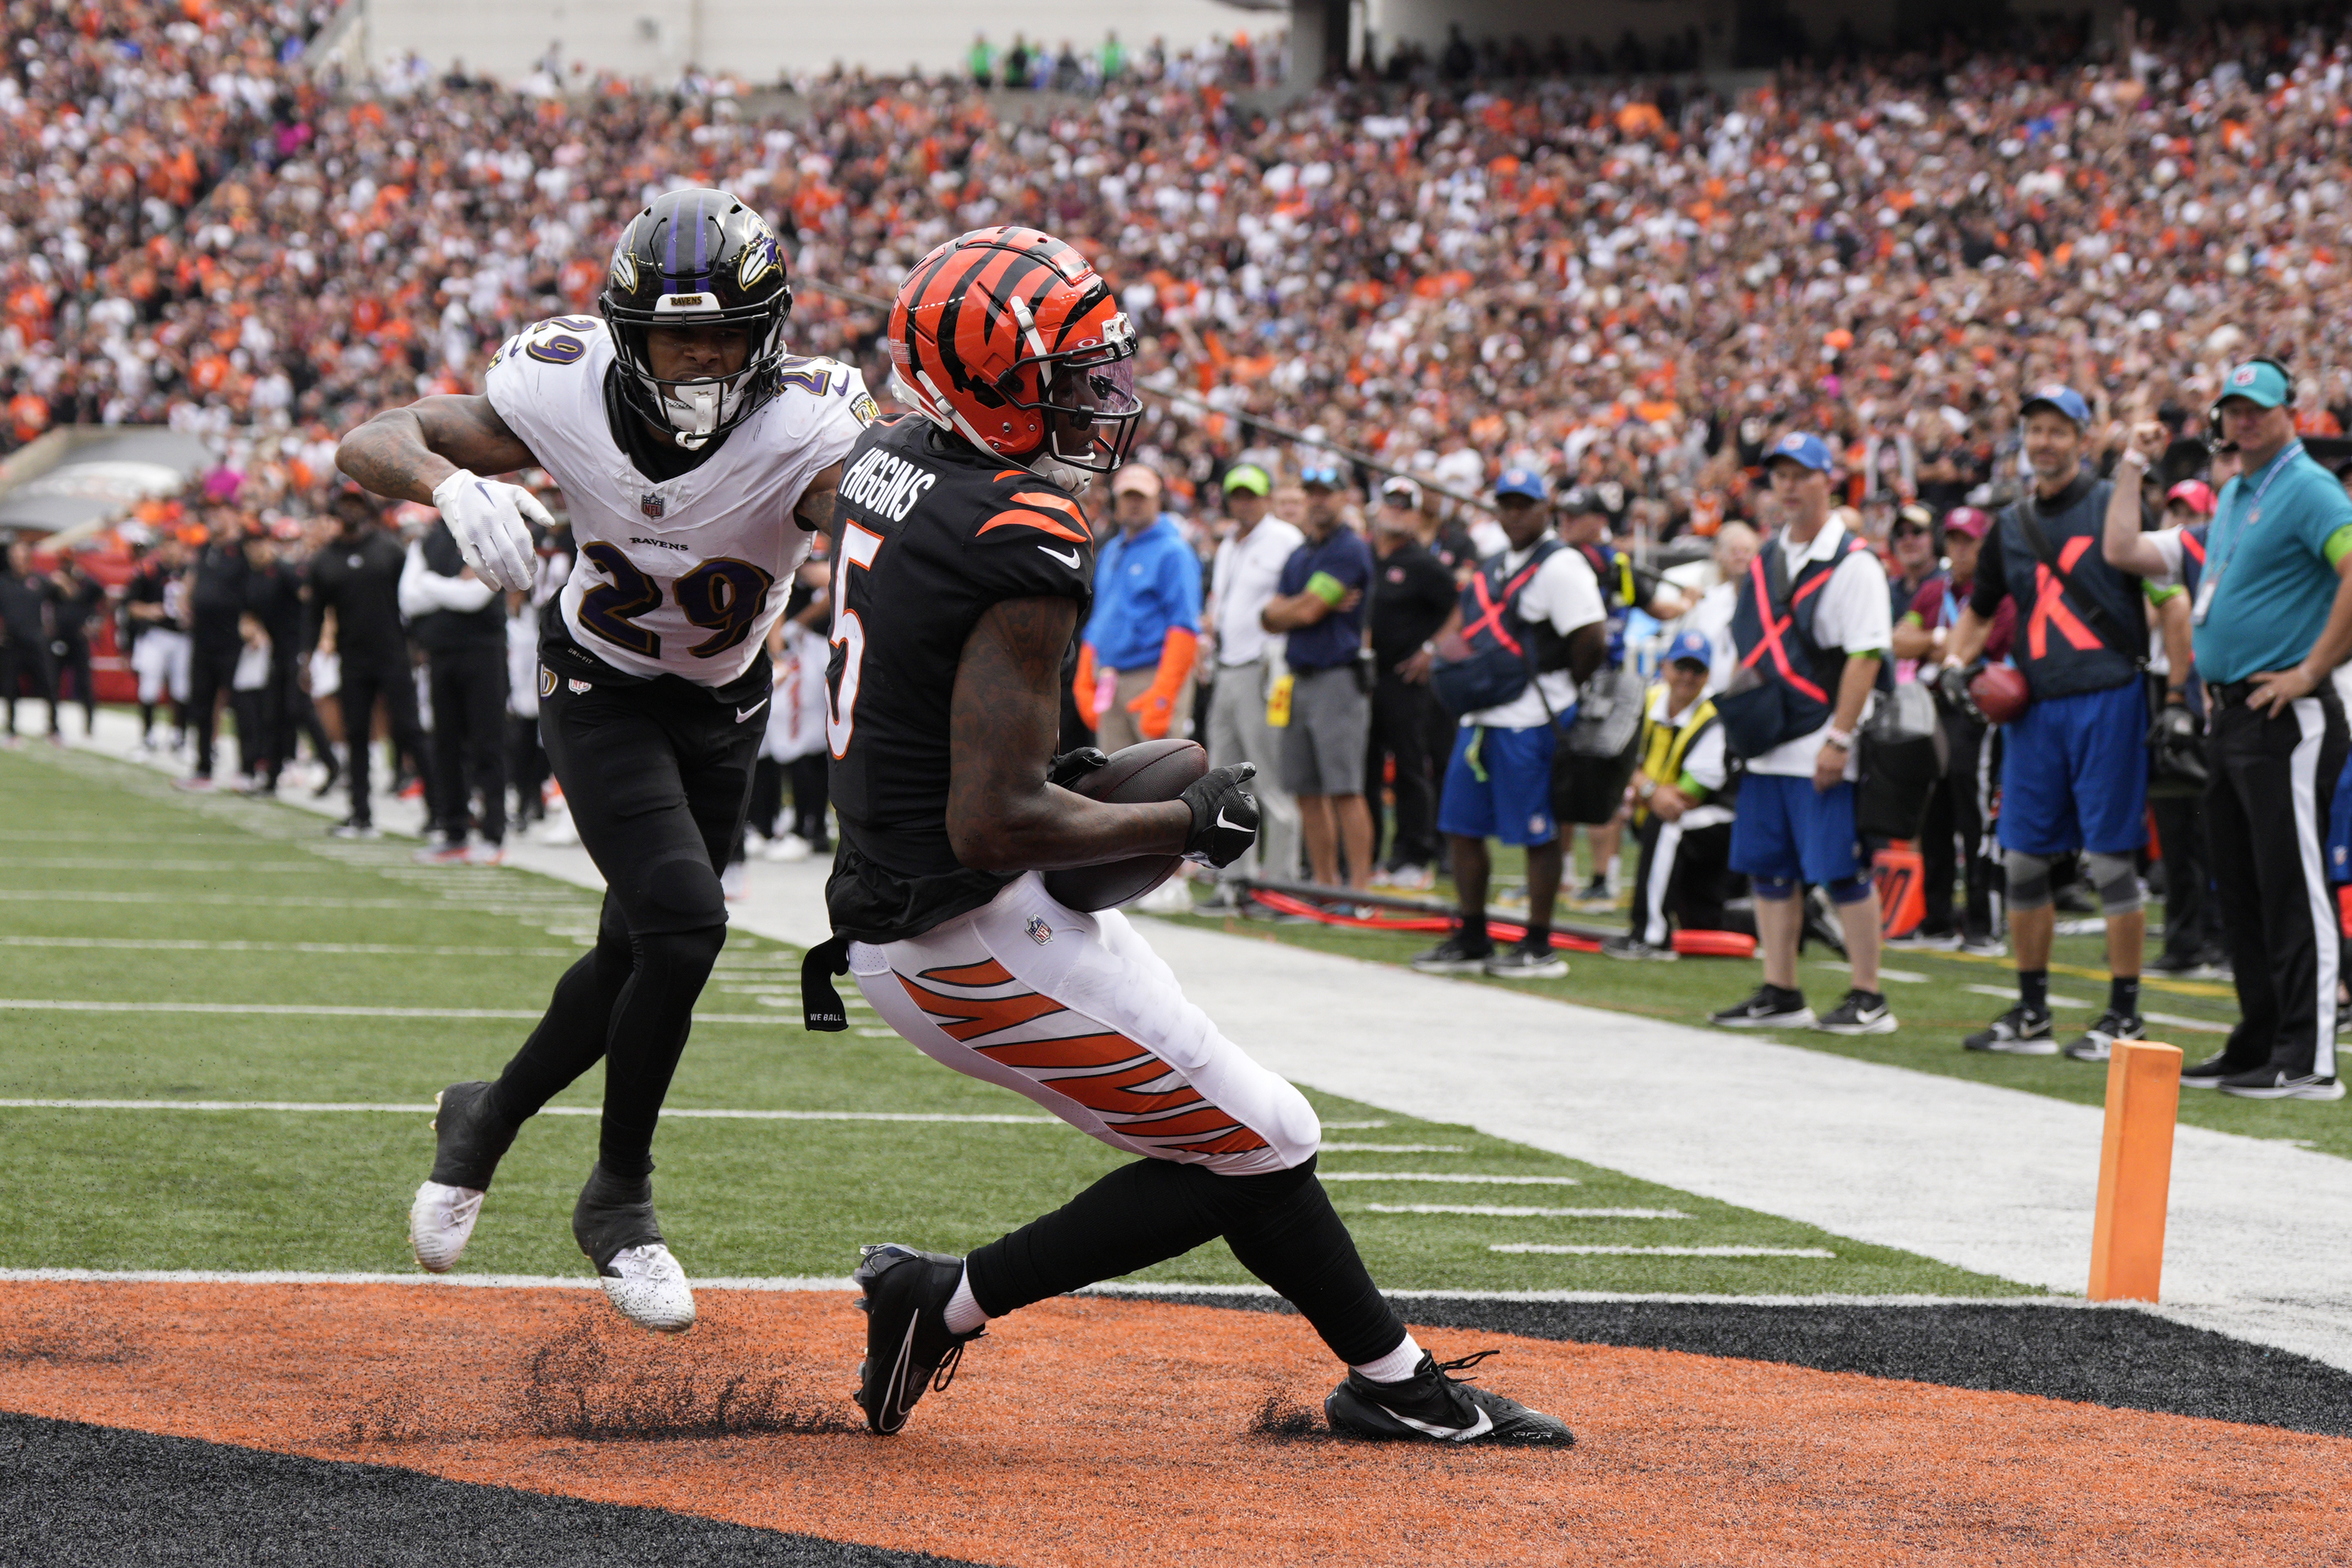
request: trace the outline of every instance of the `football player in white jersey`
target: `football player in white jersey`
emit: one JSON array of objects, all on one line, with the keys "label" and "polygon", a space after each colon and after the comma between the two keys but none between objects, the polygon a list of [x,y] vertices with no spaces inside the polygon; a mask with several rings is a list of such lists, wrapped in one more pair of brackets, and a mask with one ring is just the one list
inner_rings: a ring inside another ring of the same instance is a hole
[{"label": "football player in white jersey", "polygon": [[412,1246],[424,1268],[447,1270],[466,1246],[497,1164],[520,1124],[602,1057],[607,1068],[599,1153],[573,1213],[573,1232],[615,1307],[642,1326],[676,1332],[692,1325],[694,1303],[683,1269],[663,1243],[651,1200],[650,1140],[699,994],[725,938],[720,872],[743,816],[772,689],[766,642],[812,534],[829,525],[844,456],[876,410],[856,371],[833,361],[787,355],[782,333],[793,299],[775,237],[760,216],[716,189],[667,192],[629,223],[614,254],[598,318],[557,316],[509,339],[487,367],[484,396],[432,396],[379,416],[344,437],[337,459],[343,471],[376,492],[439,507],[473,573],[498,589],[529,587],[534,563],[530,522],[547,515],[525,489],[479,477],[541,466],[563,491],[580,558],[541,636],[538,680],[541,737],[582,838],[608,883],[595,946],[558,981],[545,1017],[496,1081],[453,1084],[438,1099],[436,1160],[411,1210]]}]

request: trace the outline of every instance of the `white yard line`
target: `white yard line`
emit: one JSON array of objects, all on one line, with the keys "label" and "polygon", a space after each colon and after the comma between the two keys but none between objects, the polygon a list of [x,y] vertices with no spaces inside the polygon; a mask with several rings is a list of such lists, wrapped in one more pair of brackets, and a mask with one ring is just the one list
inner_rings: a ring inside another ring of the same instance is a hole
[{"label": "white yard line", "polygon": [[1819,1247],[1778,1247],[1736,1245],[1678,1247],[1509,1243],[1490,1245],[1487,1249],[1494,1253],[1575,1256],[1625,1256],[1731,1258],[1835,1258],[1835,1251]]},{"label": "white yard line", "polygon": [[[1966,984],[1960,988],[1970,993],[2015,1002],[2019,994],[2014,984],[2004,986],[1978,984]],[[2088,1000],[2052,994],[2047,999],[2050,1008],[2089,1009],[2097,1005]]]},{"label": "white yard line", "polygon": [[85,857],[37,858],[0,857],[0,872],[14,870],[85,870],[145,873],[156,872],[317,873],[319,866],[310,861],[257,860],[192,860]]},{"label": "white yard line", "polygon": [[486,957],[577,957],[581,950],[576,947],[497,947],[489,946],[256,941],[223,941],[0,934],[0,947],[42,948],[155,952],[275,952],[321,955]]},{"label": "white yard line", "polygon": [[1566,1186],[1581,1184],[1579,1179],[1566,1176],[1540,1175],[1370,1172],[1318,1170],[1318,1174],[1322,1182],[1396,1182],[1495,1185],[1538,1185]]},{"label": "white yard line", "polygon": [[[545,1009],[443,1008],[243,1003],[120,1002],[87,1000],[0,998],[0,1011],[52,1011],[94,1013],[168,1014],[470,1020],[536,1021],[544,1016]],[[696,1014],[695,1023],[773,1026],[800,1025],[801,1019],[782,1015]]]},{"label": "white yard line", "polygon": [[[361,1113],[433,1114],[437,1107],[427,1102],[313,1102],[252,1100],[184,1100],[17,1098],[0,1100],[0,1109],[34,1109],[207,1112]],[[705,1120],[883,1122],[1066,1126],[1051,1116],[983,1113],[937,1113],[683,1108],[665,1105],[662,1117]],[[547,1106],[538,1114],[560,1117],[601,1117],[598,1107]]]},{"label": "white yard line", "polygon": [[1321,1145],[1322,1153],[1365,1153],[1395,1154],[1443,1153],[1455,1154],[1467,1152],[1466,1146],[1441,1144],[1350,1142],[1327,1142]]},{"label": "white yard line", "polygon": [[1683,1211],[1668,1208],[1619,1207],[1545,1207],[1481,1205],[1395,1205],[1372,1203],[1358,1205],[1360,1212],[1393,1215],[1454,1215],[1504,1217],[1662,1219],[1681,1220],[1694,1217]]}]

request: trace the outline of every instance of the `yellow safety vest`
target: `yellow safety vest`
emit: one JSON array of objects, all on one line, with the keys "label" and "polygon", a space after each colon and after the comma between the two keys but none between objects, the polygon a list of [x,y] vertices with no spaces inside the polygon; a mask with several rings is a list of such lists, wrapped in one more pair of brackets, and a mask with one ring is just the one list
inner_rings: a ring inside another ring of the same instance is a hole
[{"label": "yellow safety vest", "polygon": [[[1655,717],[1656,705],[1664,689],[1662,682],[1653,686],[1646,696],[1641,746],[1641,772],[1656,784],[1679,785],[1686,754],[1704,731],[1718,721],[1712,698],[1703,697],[1676,726]],[[1637,825],[1647,821],[1651,814],[1646,804],[1637,804],[1633,817]]]}]

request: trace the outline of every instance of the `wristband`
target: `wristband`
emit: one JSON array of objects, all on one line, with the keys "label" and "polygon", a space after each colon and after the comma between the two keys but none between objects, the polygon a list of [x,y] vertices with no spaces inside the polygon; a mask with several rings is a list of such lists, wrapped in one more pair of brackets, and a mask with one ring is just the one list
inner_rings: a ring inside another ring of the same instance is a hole
[{"label": "wristband", "polygon": [[1306,591],[1335,608],[1346,595],[1348,591],[1347,585],[1329,572],[1316,571],[1305,584]]},{"label": "wristband", "polygon": [[1824,731],[1824,743],[1836,746],[1843,750],[1852,752],[1853,737],[1851,731],[1841,731],[1832,726]]},{"label": "wristband", "polygon": [[2118,462],[2143,472],[2147,471],[2150,466],[2149,458],[2136,448],[2127,447],[2118,456]]}]

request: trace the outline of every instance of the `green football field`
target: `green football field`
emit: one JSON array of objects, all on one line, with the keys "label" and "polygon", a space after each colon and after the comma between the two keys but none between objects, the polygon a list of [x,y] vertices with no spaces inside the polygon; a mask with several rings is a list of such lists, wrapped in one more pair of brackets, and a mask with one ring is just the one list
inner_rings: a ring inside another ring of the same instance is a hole
[{"label": "green football field", "polygon": [[[1785,1044],[2096,1105],[2104,1102],[2106,1068],[2058,1057],[2027,1058],[1966,1051],[1959,1042],[2016,1002],[2012,962],[1943,952],[1889,949],[1883,959],[1883,989],[1901,1026],[1893,1035],[1845,1038],[1808,1029],[1764,1032]],[[1703,1026],[1708,1013],[1744,999],[1761,976],[1753,962],[1688,958],[1668,963],[1569,953],[1570,975],[1556,981],[1465,980],[1464,984],[1499,985],[1661,1020]],[[2333,1102],[2248,1100],[2189,1089],[2180,1098],[2179,1117],[2184,1123],[2256,1137],[2284,1140],[2342,1157],[2352,1157],[2352,1099]],[[2179,1046],[2190,1063],[2218,1052],[2239,1013],[2231,984],[2147,975],[2142,984],[2148,1038]],[[1246,918],[1197,916],[1191,923],[1401,965],[1439,937]],[[2050,988],[2059,1039],[2070,1039],[2097,1017],[2108,999],[2104,938],[2096,933],[2057,937]],[[1809,1002],[1821,1011],[1835,1005],[1851,981],[1836,954],[1809,944],[1799,976]],[[1626,929],[1628,914],[1569,909],[1564,902],[1558,921],[1613,931]],[[1507,848],[1496,857],[1499,897],[1517,892],[1524,861]],[[2161,900],[2153,900],[2147,957],[2161,952]],[[1442,881],[1433,898],[1451,898],[1450,882]]]},{"label": "green football field", "polygon": [[[553,980],[588,942],[594,896],[524,870],[420,868],[406,839],[346,845],[322,837],[320,817],[273,804],[176,794],[160,775],[91,754],[32,749],[0,752],[0,1119],[16,1157],[0,1229],[0,1268],[406,1271],[405,1206],[431,1163],[430,1098],[450,1081],[493,1075],[527,1032]],[[656,1143],[663,1226],[691,1273],[707,1278],[845,1275],[861,1242],[897,1239],[949,1251],[966,1249],[1055,1206],[1121,1158],[1024,1100],[930,1063],[854,1002],[849,1033],[815,1036],[798,1027],[797,952],[736,929],[724,952],[669,1099],[670,1114]],[[1322,1169],[1376,1276],[1389,1288],[1798,1294],[2016,1294],[2019,1287],[1482,1135],[1309,1090],[1328,1129]],[[593,1157],[601,1074],[593,1071],[524,1131],[505,1163],[462,1270],[509,1274],[585,1274],[569,1235],[570,1206]],[[1709,990],[1696,963],[1643,971],[1605,994],[1570,984],[1577,999],[1671,1015],[1670,996]],[[1150,1271],[1151,1280],[1240,1283],[1248,1278],[1220,1244]],[[1618,983],[1591,960],[1578,976]],[[1712,971],[1725,992],[1746,972]]]}]

